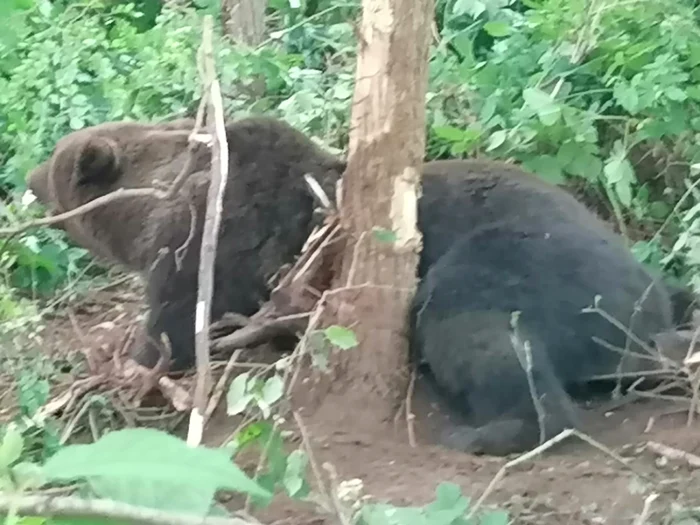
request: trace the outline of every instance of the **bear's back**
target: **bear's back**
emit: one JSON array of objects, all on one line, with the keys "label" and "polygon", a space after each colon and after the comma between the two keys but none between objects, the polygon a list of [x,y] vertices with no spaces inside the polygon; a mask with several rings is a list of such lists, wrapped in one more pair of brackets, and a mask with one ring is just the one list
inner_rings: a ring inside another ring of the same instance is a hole
[{"label": "bear's back", "polygon": [[[430,266],[447,252],[458,239],[480,227],[498,222],[525,226],[545,232],[550,225],[569,224],[574,230],[584,229],[606,242],[618,245],[620,250],[626,250],[620,238],[601,220],[563,189],[548,183],[514,165],[496,161],[471,159],[435,161],[426,163],[423,170],[423,194],[419,202],[419,224],[424,237],[423,260]],[[427,266],[422,265],[420,275],[427,271]]]}]

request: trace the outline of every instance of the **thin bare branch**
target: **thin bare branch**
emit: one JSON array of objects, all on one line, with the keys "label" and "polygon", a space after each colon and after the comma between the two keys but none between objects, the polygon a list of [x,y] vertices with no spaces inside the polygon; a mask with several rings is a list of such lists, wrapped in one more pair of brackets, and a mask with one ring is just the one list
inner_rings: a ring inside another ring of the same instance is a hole
[{"label": "thin bare branch", "polygon": [[11,510],[22,516],[30,515],[58,518],[108,518],[115,521],[128,522],[137,525],[253,525],[253,522],[234,517],[230,518],[201,517],[183,514],[177,514],[140,507],[114,501],[102,499],[96,499],[88,500],[72,496],[36,495],[19,496],[7,494],[0,494],[0,514],[6,514]]},{"label": "thin bare branch", "polygon": [[209,329],[211,314],[211,301],[214,285],[214,267],[224,196],[229,174],[229,147],[226,134],[222,96],[216,74],[212,40],[213,28],[213,18],[209,15],[204,18],[202,43],[200,59],[202,64],[204,91],[209,93],[209,109],[207,113],[207,126],[213,139],[211,146],[212,152],[211,177],[207,200],[207,206],[200,252],[200,262],[195,322],[195,347],[197,374],[193,407],[190,419],[187,442],[191,446],[197,446],[201,441],[211,379],[209,367]]},{"label": "thin bare branch", "polygon": [[5,236],[14,235],[35,228],[52,225],[82,215],[102,206],[120,200],[148,196],[156,198],[163,198],[167,195],[162,191],[155,188],[119,188],[119,189],[97,198],[67,212],[52,216],[43,218],[28,222],[12,228],[0,228],[0,236]]}]

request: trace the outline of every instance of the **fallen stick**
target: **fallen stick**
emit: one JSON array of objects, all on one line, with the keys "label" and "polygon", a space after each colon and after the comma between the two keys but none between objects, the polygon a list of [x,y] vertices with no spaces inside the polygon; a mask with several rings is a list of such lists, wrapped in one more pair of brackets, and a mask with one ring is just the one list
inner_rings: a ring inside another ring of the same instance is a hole
[{"label": "fallen stick", "polygon": [[668,459],[676,461],[684,461],[689,466],[693,468],[700,468],[700,456],[675,448],[656,442],[650,441],[646,443],[646,448],[659,455]]}]

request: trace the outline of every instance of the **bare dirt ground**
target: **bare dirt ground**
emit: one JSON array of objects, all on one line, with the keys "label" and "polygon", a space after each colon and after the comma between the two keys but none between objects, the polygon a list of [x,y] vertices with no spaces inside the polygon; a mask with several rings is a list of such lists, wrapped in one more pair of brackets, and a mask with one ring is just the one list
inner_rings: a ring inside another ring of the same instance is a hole
[{"label": "bare dirt ground", "polygon": [[[595,407],[587,411],[590,435],[626,460],[626,465],[576,438],[571,438],[562,445],[510,470],[485,501],[485,505],[497,505],[511,510],[513,523],[551,525],[578,524],[623,524],[700,523],[700,520],[669,521],[672,508],[700,506],[700,465],[693,466],[686,459],[674,460],[653,453],[645,444],[652,441],[700,456],[700,426],[686,426],[688,406],[663,400],[632,403],[610,412]],[[401,505],[422,505],[432,500],[438,483],[448,481],[461,485],[464,494],[475,502],[508,458],[475,457],[420,443],[429,431],[429,408],[418,397],[414,404],[419,447],[409,447],[405,422],[402,417],[393,430],[381,429],[374,435],[353,435],[351,422],[363,414],[347,414],[348,428],[330,428],[321,421],[309,425],[310,443],[316,463],[330,462],[335,468],[340,479],[362,478],[366,493],[376,500]],[[127,327],[143,309],[139,290],[124,285],[97,292],[46,320],[44,350],[58,356],[92,345],[97,346],[122,338]],[[281,499],[256,515],[263,523],[323,525],[337,522],[310,505]],[[214,414],[205,432],[205,443],[218,446],[236,426],[221,410]],[[647,520],[635,522],[643,511],[645,501],[651,494],[659,494],[649,507]]]}]

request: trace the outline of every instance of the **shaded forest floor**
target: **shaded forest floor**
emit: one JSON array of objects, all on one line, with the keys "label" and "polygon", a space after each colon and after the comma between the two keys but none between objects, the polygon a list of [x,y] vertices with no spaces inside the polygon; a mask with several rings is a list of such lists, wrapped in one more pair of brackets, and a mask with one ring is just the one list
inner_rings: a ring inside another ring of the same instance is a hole
[{"label": "shaded forest floor", "polygon": [[[576,438],[571,438],[562,445],[510,470],[486,500],[486,504],[509,509],[515,523],[548,525],[581,524],[635,524],[649,495],[659,494],[649,508],[649,518],[642,523],[700,523],[700,519],[687,521],[670,520],[673,508],[700,507],[700,468],[695,469],[686,460],[672,460],[658,455],[644,445],[651,440],[689,453],[700,454],[700,426],[687,427],[687,406],[656,399],[632,403],[608,412],[599,407],[587,409],[586,414],[594,438],[627,460],[627,466]],[[393,433],[383,429],[374,435],[354,435],[351,422],[362,414],[346,414],[347,428],[330,427],[317,420],[308,426],[309,442],[317,463],[330,462],[335,468],[341,481],[359,477],[364,483],[364,493],[376,500],[401,505],[422,505],[434,499],[436,486],[443,481],[456,482],[473,502],[481,495],[506,460],[501,458],[475,457],[420,443],[429,407],[421,406],[419,398],[413,406],[417,413],[418,447],[409,447],[405,423],[398,423]],[[89,294],[44,320],[43,349],[56,361],[70,357],[82,348],[98,346],[122,339],[126,330],[144,310],[139,289],[128,282]],[[322,525],[336,523],[312,506],[280,497],[268,508],[255,515],[265,523]],[[215,412],[205,431],[204,443],[216,446],[222,444],[237,426],[222,408]],[[184,436],[185,419],[174,431]]]}]

